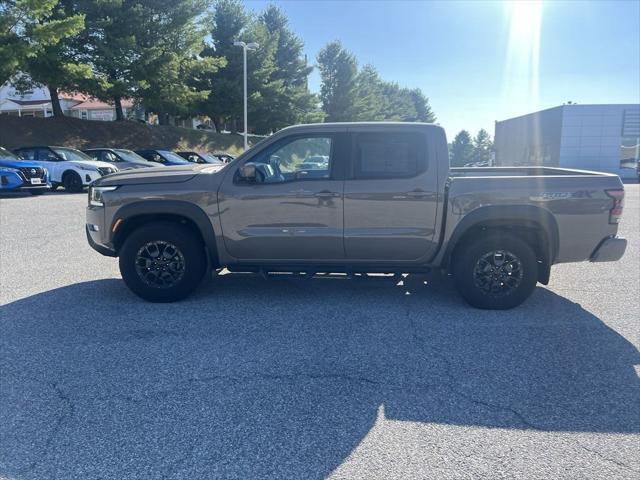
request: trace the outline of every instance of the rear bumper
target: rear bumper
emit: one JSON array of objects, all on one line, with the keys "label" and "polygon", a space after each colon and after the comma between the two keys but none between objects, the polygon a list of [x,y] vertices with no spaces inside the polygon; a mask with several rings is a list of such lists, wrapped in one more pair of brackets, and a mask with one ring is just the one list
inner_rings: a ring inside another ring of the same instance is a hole
[{"label": "rear bumper", "polygon": [[627,245],[627,241],[625,238],[615,237],[608,237],[603,240],[593,252],[590,258],[590,262],[602,262],[617,261],[624,255]]}]

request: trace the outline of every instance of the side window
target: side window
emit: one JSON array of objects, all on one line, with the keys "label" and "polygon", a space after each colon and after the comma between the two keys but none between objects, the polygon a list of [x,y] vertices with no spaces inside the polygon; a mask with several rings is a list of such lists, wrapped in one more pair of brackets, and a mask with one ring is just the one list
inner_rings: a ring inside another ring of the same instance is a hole
[{"label": "side window", "polygon": [[425,171],[427,166],[426,155],[426,144],[424,136],[418,133],[399,133],[366,133],[356,134],[354,140],[354,153],[353,178],[358,179],[395,178],[404,178],[413,177]]},{"label": "side window", "polygon": [[30,160],[37,160],[36,155],[36,151],[32,149],[23,149],[18,152],[18,153],[23,159]]},{"label": "side window", "polygon": [[279,183],[296,180],[330,179],[332,160],[332,138],[328,136],[310,136],[308,137],[296,137],[279,142],[260,154],[251,161],[256,164],[256,183]]},{"label": "side window", "polygon": [[38,160],[43,161],[59,161],[58,157],[51,151],[49,149],[43,148],[41,149],[37,149],[36,153],[37,157]]},{"label": "side window", "polygon": [[107,152],[104,152],[103,158],[105,161],[113,163],[118,161],[116,155],[111,152],[105,151]]}]

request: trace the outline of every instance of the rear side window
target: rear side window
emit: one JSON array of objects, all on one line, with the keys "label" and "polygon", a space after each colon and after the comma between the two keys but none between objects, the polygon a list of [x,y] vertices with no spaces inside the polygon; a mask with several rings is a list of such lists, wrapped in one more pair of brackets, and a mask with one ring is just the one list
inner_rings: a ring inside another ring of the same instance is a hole
[{"label": "rear side window", "polygon": [[410,133],[394,132],[382,133],[365,133],[355,134],[354,143],[354,154],[353,177],[357,179],[392,178],[404,178],[416,176],[426,170],[426,142],[424,136],[418,133]]}]

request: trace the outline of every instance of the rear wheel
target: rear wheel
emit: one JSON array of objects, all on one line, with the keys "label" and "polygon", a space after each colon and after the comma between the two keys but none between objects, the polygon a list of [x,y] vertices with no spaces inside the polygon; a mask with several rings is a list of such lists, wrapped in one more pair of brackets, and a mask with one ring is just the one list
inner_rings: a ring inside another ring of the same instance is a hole
[{"label": "rear wheel", "polygon": [[64,173],[62,180],[65,191],[72,193],[78,193],[82,192],[83,188],[82,180],[79,174],[73,171],[68,171]]},{"label": "rear wheel", "polygon": [[119,268],[124,281],[131,290],[143,299],[154,302],[172,302],[185,298],[197,288],[206,270],[207,260],[202,243],[198,237],[186,227],[169,222],[159,222],[141,227],[130,234],[119,252]]},{"label": "rear wheel", "polygon": [[462,247],[457,249],[453,269],[455,285],[459,292],[468,303],[476,308],[489,309],[508,309],[518,306],[530,296],[536,286],[538,275],[538,266],[535,254],[531,247],[519,238],[509,233],[491,233],[487,237],[474,241],[468,241]]}]

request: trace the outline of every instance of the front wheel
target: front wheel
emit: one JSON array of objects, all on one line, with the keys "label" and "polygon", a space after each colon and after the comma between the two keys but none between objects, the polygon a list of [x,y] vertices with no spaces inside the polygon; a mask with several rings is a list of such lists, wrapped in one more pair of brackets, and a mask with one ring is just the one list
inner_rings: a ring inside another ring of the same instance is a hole
[{"label": "front wheel", "polygon": [[83,188],[82,180],[79,174],[74,171],[69,171],[64,174],[62,179],[63,181],[63,186],[66,191],[72,193],[78,193],[82,192]]},{"label": "front wheel", "polygon": [[536,286],[538,275],[538,266],[535,254],[531,247],[519,238],[508,233],[492,233],[478,240],[466,242],[462,248],[457,249],[453,270],[455,284],[458,291],[469,304],[477,308],[486,309],[508,309],[518,306],[530,296]]},{"label": "front wheel", "polygon": [[201,240],[190,230],[184,226],[168,222],[159,222],[141,227],[130,234],[119,252],[119,266],[122,277],[128,287],[141,298],[153,302],[172,302],[185,298],[197,288],[206,270],[207,260]]}]

